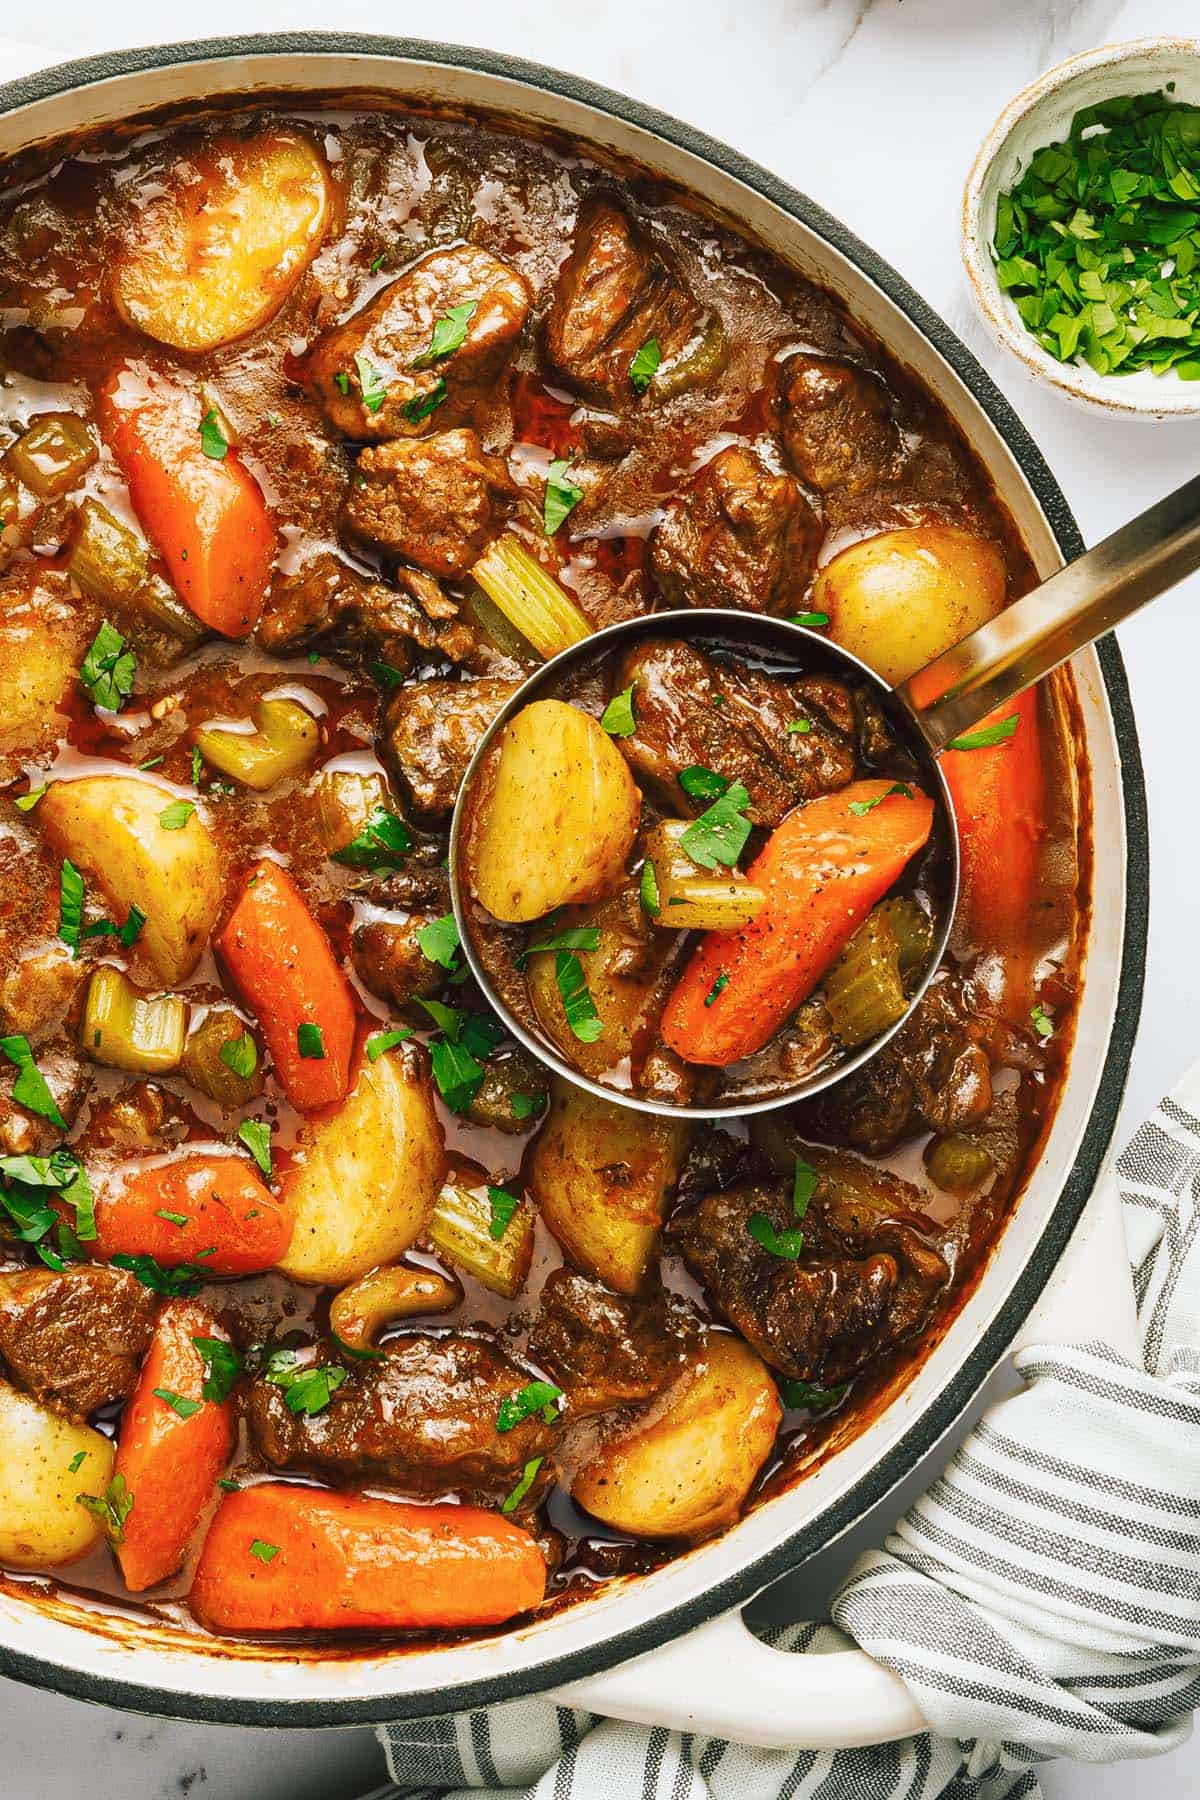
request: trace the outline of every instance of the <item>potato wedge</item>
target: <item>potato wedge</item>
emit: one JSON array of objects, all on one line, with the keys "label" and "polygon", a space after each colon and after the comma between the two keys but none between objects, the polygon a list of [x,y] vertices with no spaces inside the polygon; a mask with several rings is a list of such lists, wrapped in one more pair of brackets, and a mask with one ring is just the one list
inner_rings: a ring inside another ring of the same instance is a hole
[{"label": "potato wedge", "polygon": [[478,900],[497,920],[528,923],[559,906],[607,897],[620,886],[638,825],[641,797],[624,758],[593,717],[578,708],[558,700],[539,700],[528,705],[505,726],[499,748],[474,812],[467,851],[467,871]]},{"label": "potato wedge", "polygon": [[611,1527],[639,1537],[700,1539],[736,1520],[754,1480],[771,1451],[782,1414],[776,1386],[765,1364],[742,1340],[726,1333],[709,1332],[687,1371],[661,1402],[653,1403],[631,1429],[607,1441],[595,1457],[578,1470],[570,1489],[577,1504]]},{"label": "potato wedge", "polygon": [[166,191],[130,215],[130,240],[113,269],[112,290],[115,306],[127,322],[161,342],[182,350],[202,353],[246,334],[274,315],[318,250],[331,209],[327,166],[311,141],[292,130],[271,130],[250,138],[219,137],[208,141],[166,173]]},{"label": "potato wedge", "polygon": [[678,1177],[690,1136],[689,1121],[640,1115],[577,1088],[561,1077],[551,1078],[551,1106],[531,1158],[527,1191],[572,1264],[623,1294],[638,1293],[656,1262],[668,1196]]},{"label": "potato wedge", "polygon": [[423,1062],[411,1050],[401,1049],[383,1055],[374,1063],[364,1060],[350,1093],[334,1114],[303,1129],[296,1161],[284,1177],[282,1198],[295,1209],[295,1226],[290,1249],[278,1268],[301,1283],[345,1285],[378,1265],[396,1260],[424,1231],[445,1173],[444,1140]]},{"label": "potato wedge", "polygon": [[812,592],[812,607],[828,613],[830,635],[895,686],[997,614],[1003,607],[1007,587],[1004,559],[997,545],[959,526],[924,525],[880,533],[847,547],[819,572]]},{"label": "potato wedge", "polygon": [[568,1023],[556,974],[556,954],[549,951],[530,956],[526,973],[530,999],[540,1024],[572,1064],[595,1079],[632,1057],[636,1043],[663,1005],[670,986],[669,968],[678,944],[672,936],[652,930],[631,890],[610,901],[563,915],[556,923],[555,932],[578,926],[597,926],[601,935],[597,950],[578,952],[586,981],[601,1022],[600,1036],[588,1044],[576,1037]]},{"label": "potato wedge", "polygon": [[215,841],[196,810],[179,829],[164,828],[161,817],[177,798],[170,791],[137,776],[100,775],[52,784],[36,814],[51,845],[99,885],[120,923],[135,904],[147,918],[136,945],[164,986],[178,984],[193,972],[207,944],[223,898],[222,858]]},{"label": "potato wedge", "polygon": [[41,571],[36,564],[19,565],[0,585],[0,779],[9,780],[18,773],[22,761],[53,744],[65,726],[58,710],[76,678],[89,633],[75,606],[70,603],[64,578],[55,572]]},{"label": "potato wedge", "polygon": [[0,1438],[5,1450],[0,1462],[0,1562],[17,1568],[44,1568],[74,1561],[96,1546],[101,1527],[92,1514],[75,1500],[80,1491],[102,1497],[113,1473],[114,1445],[90,1426],[75,1423],[43,1407],[5,1383],[0,1383]]}]

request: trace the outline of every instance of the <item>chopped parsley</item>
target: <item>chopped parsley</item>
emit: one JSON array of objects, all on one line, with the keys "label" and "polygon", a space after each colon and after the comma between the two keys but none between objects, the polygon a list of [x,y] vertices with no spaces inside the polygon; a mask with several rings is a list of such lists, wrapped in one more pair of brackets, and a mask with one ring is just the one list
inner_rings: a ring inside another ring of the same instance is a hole
[{"label": "chopped parsley", "polygon": [[385,250],[375,257],[369,266],[369,272],[376,273],[381,269],[386,259],[387,253]]},{"label": "chopped parsley", "polygon": [[405,677],[403,672],[385,661],[373,660],[368,665],[369,671],[382,687],[391,692],[403,684]]},{"label": "chopped parsley", "polygon": [[129,1492],[124,1475],[116,1473],[108,1483],[103,1495],[77,1494],[75,1500],[97,1519],[110,1543],[116,1547],[124,1542],[125,1524],[134,1506],[134,1495]]},{"label": "chopped parsley", "polygon": [[373,415],[379,412],[387,396],[387,385],[385,379],[363,352],[359,351],[354,354],[355,369],[359,383],[361,401],[367,412]]},{"label": "chopped parsley", "polygon": [[450,913],[434,920],[417,931],[417,941],[422,953],[427,960],[449,970],[454,968],[460,940],[454,916]]},{"label": "chopped parsley", "polygon": [[733,782],[711,806],[687,827],[679,840],[683,851],[694,862],[711,870],[718,866],[735,867],[751,833],[751,824],[744,811],[749,802],[749,793],[740,782]]},{"label": "chopped parsley", "polygon": [[229,446],[223,430],[223,426],[215,407],[210,407],[201,421],[199,429],[201,447],[204,454],[214,460],[221,461],[225,459]]},{"label": "chopped parsley", "polygon": [[806,611],[787,616],[790,622],[797,625],[812,628],[819,628],[829,625],[829,616],[826,612],[812,611]]},{"label": "chopped parsley", "polygon": [[156,1208],[155,1216],[175,1225],[180,1228],[185,1227],[189,1222],[188,1216],[174,1211]]},{"label": "chopped parsley", "polygon": [[503,1034],[501,1027],[492,1019],[482,1014],[463,1014],[460,1010],[437,1001],[418,997],[418,1002],[430,1016],[439,1032],[429,1042],[432,1073],[439,1093],[451,1111],[461,1115],[468,1110],[484,1077],[484,1063],[495,1049]]},{"label": "chopped parsley", "polygon": [[544,1461],[544,1457],[538,1456],[527,1461],[524,1465],[522,1474],[516,1485],[505,1497],[501,1504],[501,1512],[505,1515],[511,1515],[529,1492]]},{"label": "chopped parsley", "polygon": [[270,1564],[279,1553],[279,1546],[274,1545],[257,1538],[250,1543],[250,1554],[265,1565]]},{"label": "chopped parsley", "polygon": [[65,1133],[67,1124],[42,1074],[38,1068],[26,1037],[20,1033],[0,1038],[0,1052],[19,1071],[12,1092],[13,1101],[37,1116],[45,1119]]},{"label": "chopped parsley", "polygon": [[997,723],[961,735],[949,741],[946,748],[961,751],[970,751],[996,745],[1014,737],[1019,724],[1019,714],[1013,713]]},{"label": "chopped parsley", "polygon": [[584,491],[567,479],[572,459],[555,459],[550,465],[547,476],[543,508],[543,525],[546,536],[554,536],[574,508],[584,497]]},{"label": "chopped parsley", "polygon": [[427,349],[416,357],[409,366],[414,369],[427,369],[457,351],[465,341],[468,325],[477,308],[477,301],[469,301],[448,308],[435,322]]},{"label": "chopped parsley", "polygon": [[366,1041],[366,1052],[369,1062],[373,1064],[384,1054],[409,1038],[412,1034],[408,1028],[398,1028],[375,1034]]},{"label": "chopped parsley", "polygon": [[224,1040],[219,1049],[219,1060],[237,1076],[246,1080],[253,1075],[257,1067],[258,1055],[256,1040],[250,1032],[244,1031],[241,1036]]},{"label": "chopped parsley", "polygon": [[513,1091],[509,1097],[509,1105],[511,1116],[515,1119],[523,1121],[532,1117],[545,1105],[546,1096],[542,1094],[531,1094],[520,1091]]},{"label": "chopped parsley", "polygon": [[1043,1040],[1049,1039],[1053,1035],[1054,1027],[1052,1017],[1045,1005],[1039,1001],[1032,1007],[1030,1015],[1036,1034]]},{"label": "chopped parsley", "polygon": [[893,784],[884,792],[867,801],[850,801],[848,810],[856,816],[863,816],[884,802],[888,797],[897,796],[913,799],[912,789],[905,783],[898,782]]},{"label": "chopped parsley", "polygon": [[68,1472],[73,1474],[78,1472],[84,1462],[90,1453],[86,1450],[80,1450],[75,1453],[68,1466]]},{"label": "chopped parsley", "polygon": [[297,1048],[300,1058],[310,1060],[325,1060],[322,1031],[319,1025],[306,1021],[297,1026]]},{"label": "chopped parsley", "polygon": [[413,395],[401,408],[404,417],[412,423],[419,423],[431,415],[447,398],[447,387],[444,378],[439,377],[435,384],[426,393]]},{"label": "chopped parsley", "polygon": [[600,720],[601,727],[612,736],[622,738],[632,736],[636,729],[633,696],[637,683],[635,681],[608,701]]},{"label": "chopped parsley", "polygon": [[203,1278],[202,1272],[188,1263],[164,1268],[153,1255],[117,1253],[110,1258],[113,1265],[128,1270],[144,1286],[151,1291],[166,1297],[188,1297],[199,1291]]},{"label": "chopped parsley", "polygon": [[599,949],[601,937],[599,926],[583,926],[569,928],[549,938],[534,943],[520,953],[516,960],[518,967],[524,967],[530,957],[536,954],[564,950],[582,950],[590,952]]},{"label": "chopped parsley", "polygon": [[819,1182],[819,1175],[811,1166],[800,1157],[795,1157],[792,1201],[794,1215],[799,1221],[804,1218]]},{"label": "chopped parsley", "polygon": [[502,1434],[507,1433],[538,1412],[546,1424],[553,1424],[558,1416],[558,1403],[563,1393],[562,1389],[544,1380],[533,1380],[513,1395],[505,1397],[499,1404],[496,1421],[496,1430]]},{"label": "chopped parsley", "polygon": [[413,843],[406,825],[398,816],[381,806],[377,806],[360,832],[343,847],[333,852],[331,860],[349,867],[375,872],[387,867],[398,867]]},{"label": "chopped parsley", "polygon": [[241,1485],[237,1480],[226,1477],[218,1479],[217,1486],[225,1492],[230,1493],[241,1492]]},{"label": "chopped parsley", "polygon": [[199,786],[203,772],[204,761],[202,753],[198,746],[193,746],[191,750],[191,778],[193,786]]},{"label": "chopped parsley", "polygon": [[797,1228],[777,1231],[766,1213],[756,1212],[746,1220],[746,1229],[757,1242],[774,1257],[793,1261],[799,1258],[803,1247],[803,1232]]},{"label": "chopped parsley", "polygon": [[560,950],[556,952],[555,976],[567,1023],[574,1036],[582,1043],[593,1043],[602,1035],[603,1025],[587,983],[579,956],[570,950]]},{"label": "chopped parsley", "polygon": [[643,909],[650,917],[657,917],[661,912],[661,903],[656,871],[652,861],[648,858],[643,865],[640,877],[639,888],[640,901]]},{"label": "chopped parsley", "polygon": [[643,394],[649,387],[660,365],[662,358],[661,348],[656,337],[650,337],[640,348],[631,361],[629,367],[629,379],[636,393]]},{"label": "chopped parsley", "polygon": [[227,1399],[243,1367],[243,1360],[233,1345],[226,1340],[207,1336],[194,1336],[191,1341],[204,1363],[202,1394],[205,1400],[219,1404]]},{"label": "chopped parsley", "polygon": [[520,1204],[520,1197],[500,1187],[488,1185],[487,1190],[490,1208],[489,1236],[498,1242],[504,1235],[512,1219]]},{"label": "chopped parsley", "polygon": [[334,373],[332,378],[334,387],[344,396],[348,398],[350,391],[350,375],[344,371],[339,371]]},{"label": "chopped parsley", "polygon": [[785,1404],[790,1408],[806,1408],[816,1411],[826,1410],[840,1402],[849,1390],[849,1382],[830,1388],[825,1388],[800,1380],[791,1379],[780,1383]]},{"label": "chopped parsley", "polygon": [[786,733],[804,735],[811,731],[811,721],[805,718],[799,718],[787,724]]},{"label": "chopped parsley", "polygon": [[184,828],[196,810],[194,805],[191,801],[179,799],[167,806],[158,816],[159,825],[163,830],[176,831]]},{"label": "chopped parsley", "polygon": [[[94,1198],[85,1169],[72,1150],[62,1146],[49,1156],[23,1155],[0,1156],[0,1206],[8,1216],[17,1240],[35,1245],[40,1259],[53,1269],[61,1270],[67,1261],[82,1259],[81,1243],[97,1239]],[[50,1192],[73,1209],[74,1228],[62,1221],[49,1199]],[[45,1241],[52,1236],[57,1250]]]},{"label": "chopped parsley", "polygon": [[202,1402],[190,1399],[166,1388],[155,1388],[152,1393],[167,1405],[179,1418],[186,1420],[201,1410]]},{"label": "chopped parsley", "polygon": [[238,1138],[247,1147],[260,1170],[267,1178],[271,1178],[272,1170],[271,1145],[271,1128],[269,1124],[258,1120],[249,1119],[242,1122],[238,1130]]},{"label": "chopped parsley", "polygon": [[18,809],[24,812],[32,811],[48,790],[48,783],[39,787],[31,790],[25,794],[16,798],[15,803]]},{"label": "chopped parsley", "polygon": [[89,693],[95,708],[117,713],[132,691],[137,667],[135,653],[125,648],[126,640],[112,624],[106,620],[101,625],[84,658],[80,672],[80,680]]},{"label": "chopped parsley", "polygon": [[332,1396],[346,1379],[347,1371],[335,1365],[299,1365],[295,1350],[281,1349],[270,1354],[265,1365],[265,1379],[282,1390],[285,1403],[291,1412],[311,1417],[325,1410],[330,1403]]},{"label": "chopped parsley", "polygon": [[693,798],[714,799],[726,793],[730,785],[728,779],[702,765],[689,765],[680,772],[677,779],[684,792]]},{"label": "chopped parsley", "polygon": [[729,983],[730,978],[727,972],[721,971],[703,1000],[706,1008],[712,1006]]}]

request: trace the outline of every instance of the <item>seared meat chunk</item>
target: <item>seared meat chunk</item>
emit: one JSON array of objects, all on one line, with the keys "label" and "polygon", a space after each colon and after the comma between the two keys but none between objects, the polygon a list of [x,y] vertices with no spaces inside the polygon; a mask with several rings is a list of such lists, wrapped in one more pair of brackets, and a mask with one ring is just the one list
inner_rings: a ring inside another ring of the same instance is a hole
[{"label": "seared meat chunk", "polygon": [[586,1277],[561,1268],[552,1272],[543,1286],[539,1313],[535,1318],[529,1336],[530,1356],[549,1369],[567,1393],[570,1415],[575,1418],[617,1406],[647,1401],[666,1389],[683,1368],[689,1344],[697,1336],[700,1319],[685,1302],[664,1292],[649,1300],[620,1297]]},{"label": "seared meat chunk", "polygon": [[34,1398],[70,1416],[82,1419],[99,1408],[126,1397],[133,1388],[140,1360],[149,1345],[156,1309],[155,1297],[128,1272],[98,1264],[78,1264],[57,1272],[44,1267],[0,1275],[0,1356],[14,1380]]},{"label": "seared meat chunk", "polygon": [[496,1428],[500,1402],[517,1394],[533,1378],[488,1337],[413,1335],[389,1343],[382,1358],[352,1369],[323,1412],[310,1416],[292,1413],[280,1388],[263,1378],[251,1384],[247,1413],[253,1440],[271,1467],[305,1470],[365,1483],[386,1482],[418,1495],[448,1491],[504,1493],[514,1485],[528,1459],[548,1452],[555,1434],[538,1413],[502,1433]]},{"label": "seared meat chunk", "polygon": [[436,581],[417,570],[398,569],[394,585],[369,579],[328,551],[319,553],[293,573],[274,578],[256,634],[263,649],[277,655],[323,641],[345,660],[380,660],[405,673],[413,660],[413,647],[435,651],[457,662],[470,653],[476,638],[470,627],[455,620],[456,604],[446,599]]},{"label": "seared meat chunk", "polygon": [[733,606],[755,611],[784,612],[797,609],[812,577],[823,526],[792,476],[773,473],[755,451],[733,444],[718,453],[671,502],[650,540],[650,564],[663,597],[674,605]]},{"label": "seared meat chunk", "polygon": [[949,974],[934,981],[900,1031],[861,1069],[803,1108],[805,1127],[873,1155],[884,1153],[906,1138],[928,1129],[940,1134],[970,1129],[982,1120],[992,1105],[991,1067],[987,1047],[996,1027],[984,1011],[972,984]]},{"label": "seared meat chunk", "polygon": [[[635,682],[635,733],[617,741],[636,771],[658,791],[671,812],[702,811],[709,801],[690,799],[678,785],[679,771],[698,764],[745,786],[750,796],[749,814],[755,823],[771,828],[799,801],[846,786],[855,772],[855,716],[851,693],[831,678],[813,676],[786,683],[743,666],[724,665],[682,642],[648,639],[625,656],[616,684],[620,689]],[[811,724],[808,733],[789,733],[786,727],[801,716]]]},{"label": "seared meat chunk", "polygon": [[852,495],[887,481],[894,472],[901,442],[886,389],[878,376],[856,365],[801,353],[784,363],[780,384],[783,441],[791,466],[808,486],[824,494],[836,489]]},{"label": "seared meat chunk", "polygon": [[546,327],[546,346],[549,358],[561,374],[581,390],[616,407],[631,404],[638,396],[629,372],[634,357],[651,338],[657,341],[664,365],[698,337],[702,324],[702,310],[691,293],[671,274],[655,251],[637,235],[627,215],[609,200],[590,200],[581,211],[571,254],[560,271]]},{"label": "seared meat chunk", "polygon": [[520,684],[515,680],[487,677],[467,683],[438,678],[396,691],[387,709],[387,747],[392,764],[415,809],[429,819],[445,818],[451,812],[466,765],[489,724]]},{"label": "seared meat chunk", "polygon": [[445,972],[425,955],[418,940],[419,931],[432,922],[436,915],[417,913],[402,923],[383,920],[370,921],[359,926],[352,935],[351,952],[355,970],[363,984],[370,992],[402,1008],[417,997],[434,995]]},{"label": "seared meat chunk", "polygon": [[[380,292],[368,305],[317,341],[308,359],[307,381],[333,426],[349,438],[370,441],[416,436],[465,423],[494,385],[524,325],[533,296],[522,274],[478,246],[461,245],[433,251]],[[462,343],[444,356],[431,357],[434,326],[453,309],[471,307]]]},{"label": "seared meat chunk", "polygon": [[[947,1263],[932,1241],[934,1225],[916,1209],[919,1193],[896,1178],[843,1159],[822,1158],[821,1179],[803,1220],[803,1249],[798,1261],[772,1255],[749,1231],[749,1220],[763,1215],[778,1233],[795,1226],[790,1181],[752,1181],[706,1196],[695,1209],[674,1220],[670,1235],[690,1271],[704,1284],[711,1305],[771,1364],[786,1376],[821,1383],[842,1381],[886,1349],[919,1329],[950,1273]],[[836,1171],[852,1169],[855,1179],[847,1183]]]},{"label": "seared meat chunk", "polygon": [[475,431],[460,428],[417,441],[399,439],[361,452],[342,515],[343,528],[350,534],[445,579],[460,576],[478,559],[496,529],[497,499],[512,490],[505,471],[497,459],[484,455]]}]

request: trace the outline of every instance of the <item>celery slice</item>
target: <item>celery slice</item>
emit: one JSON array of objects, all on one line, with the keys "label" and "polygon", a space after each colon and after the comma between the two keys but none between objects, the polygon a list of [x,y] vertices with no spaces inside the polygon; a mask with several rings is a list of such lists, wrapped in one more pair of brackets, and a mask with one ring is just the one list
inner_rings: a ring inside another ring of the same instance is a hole
[{"label": "celery slice", "polygon": [[533,558],[510,532],[496,539],[471,571],[474,579],[518,633],[544,657],[549,658],[592,634],[593,627],[561,585]]}]

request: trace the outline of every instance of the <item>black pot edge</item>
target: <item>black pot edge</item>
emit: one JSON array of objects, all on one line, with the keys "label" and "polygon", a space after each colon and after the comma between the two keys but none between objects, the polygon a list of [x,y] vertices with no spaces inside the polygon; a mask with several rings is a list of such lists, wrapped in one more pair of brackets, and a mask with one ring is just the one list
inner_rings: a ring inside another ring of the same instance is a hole
[{"label": "black pot edge", "polygon": [[[1049,1221],[1012,1294],[948,1386],[890,1452],[839,1501],[768,1554],[681,1606],[585,1650],[551,1657],[532,1669],[458,1685],[372,1699],[250,1701],[173,1693],[127,1681],[73,1670],[0,1646],[0,1673],[33,1686],[127,1711],[220,1724],[281,1728],[346,1727],[456,1711],[548,1691],[648,1652],[749,1599],[829,1544],[901,1481],[947,1432],[1000,1359],[1039,1296],[1065,1248],[1094,1185],[1114,1131],[1136,1036],[1143,992],[1149,905],[1149,848],[1144,777],[1127,679],[1116,640],[1110,634],[1097,648],[1115,728],[1126,818],[1127,899],[1120,977],[1107,1056],[1080,1151]],[[64,63],[0,86],[0,111],[8,111],[76,88],[177,63],[262,54],[353,54],[408,58],[502,76],[589,106],[648,131],[720,168],[814,230],[866,274],[907,315],[978,400],[1014,455],[1067,560],[1085,548],[1067,501],[1031,435],[980,363],[945,323],[891,266],[812,200],[741,154],[669,115],[579,77],[521,59],[474,48],[368,34],[303,32],[217,38],[108,53]]]}]

